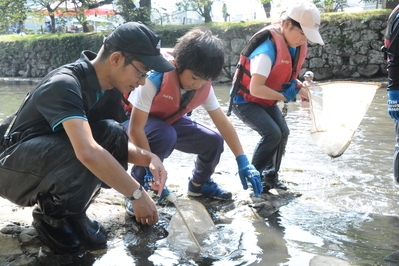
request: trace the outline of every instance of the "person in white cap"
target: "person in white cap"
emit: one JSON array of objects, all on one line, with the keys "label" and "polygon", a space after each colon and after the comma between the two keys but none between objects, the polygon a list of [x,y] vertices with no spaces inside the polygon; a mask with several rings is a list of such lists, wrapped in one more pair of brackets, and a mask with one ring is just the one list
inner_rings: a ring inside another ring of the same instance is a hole
[{"label": "person in white cap", "polygon": [[303,86],[309,86],[317,84],[313,81],[314,75],[315,74],[311,71],[306,71],[303,77],[304,77],[305,81],[304,79]]},{"label": "person in white cap", "polygon": [[280,21],[267,26],[255,34],[250,40],[240,55],[240,61],[234,78],[231,93],[231,106],[228,112],[232,109],[235,115],[251,128],[259,133],[261,138],[257,145],[253,154],[252,163],[258,171],[262,173],[262,182],[265,192],[273,188],[287,190],[286,186],[279,181],[278,174],[282,158],[288,138],[289,130],[281,112],[276,103],[282,101],[288,102],[294,99],[298,93],[303,96],[307,97],[306,91],[301,91],[302,84],[297,78],[307,54],[307,41],[323,45],[324,43],[319,32],[320,22],[320,14],[315,5],[309,2],[295,2],[282,15]]},{"label": "person in white cap", "polygon": [[[304,79],[303,86],[311,86],[316,84],[317,83],[313,81],[314,75],[315,74],[311,71],[306,71],[304,75],[303,74]],[[301,96],[300,100],[303,101],[307,101],[308,103],[309,99],[303,96]]]}]

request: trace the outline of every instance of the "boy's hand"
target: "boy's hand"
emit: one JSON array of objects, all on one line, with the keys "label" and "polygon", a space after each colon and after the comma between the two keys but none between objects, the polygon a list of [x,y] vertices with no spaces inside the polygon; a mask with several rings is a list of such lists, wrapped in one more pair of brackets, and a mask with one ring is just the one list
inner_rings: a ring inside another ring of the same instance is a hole
[{"label": "boy's hand", "polygon": [[150,167],[144,167],[146,172],[145,176],[144,177],[144,187],[146,190],[147,191],[152,191],[157,195],[159,196],[158,202],[160,202],[167,197],[170,193],[170,192],[166,186],[163,186],[163,188],[159,194],[161,187],[160,185],[155,183],[154,181],[154,177],[151,172],[149,168]]},{"label": "boy's hand", "polygon": [[263,191],[263,187],[261,183],[260,176],[259,172],[256,170],[254,166],[249,163],[247,156],[244,154],[236,157],[237,165],[238,163],[239,173],[240,179],[244,189],[245,191],[248,187],[247,182],[251,182],[254,192],[255,196],[260,196],[260,195]]},{"label": "boy's hand", "polygon": [[163,190],[167,180],[167,173],[164,167],[162,161],[154,153],[150,163],[148,167],[145,167],[146,171],[146,175],[149,180],[150,181],[147,183],[152,183],[153,186],[156,186],[158,192],[158,196],[161,196],[161,194]]}]

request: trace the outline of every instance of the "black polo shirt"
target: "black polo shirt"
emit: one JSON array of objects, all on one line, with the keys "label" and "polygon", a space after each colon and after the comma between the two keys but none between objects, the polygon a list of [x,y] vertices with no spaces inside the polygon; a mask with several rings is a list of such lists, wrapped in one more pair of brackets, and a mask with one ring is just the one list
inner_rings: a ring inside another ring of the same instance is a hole
[{"label": "black polo shirt", "polygon": [[96,54],[90,51],[83,51],[80,58],[75,62],[61,67],[50,72],[31,93],[29,93],[19,112],[10,132],[25,132],[24,136],[31,133],[41,135],[57,131],[62,129],[62,122],[71,118],[79,118],[87,120],[91,123],[104,119],[112,119],[118,122],[123,122],[127,120],[121,104],[122,95],[116,88],[105,91],[101,90],[96,73],[90,61],[96,57]]}]

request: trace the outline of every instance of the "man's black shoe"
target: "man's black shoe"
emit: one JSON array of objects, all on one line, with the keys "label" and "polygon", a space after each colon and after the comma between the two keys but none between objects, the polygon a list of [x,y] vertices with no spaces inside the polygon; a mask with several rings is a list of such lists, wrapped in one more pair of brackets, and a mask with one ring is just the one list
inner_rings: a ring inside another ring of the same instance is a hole
[{"label": "man's black shoe", "polygon": [[107,233],[104,227],[97,221],[88,217],[86,214],[79,216],[72,216],[67,218],[71,226],[78,236],[80,240],[84,243],[86,247],[92,250],[100,249],[105,247],[107,242]]},{"label": "man's black shoe", "polygon": [[80,246],[80,242],[78,237],[73,230],[68,222],[65,218],[61,219],[56,219],[43,214],[39,208],[35,208],[32,213],[33,217],[33,222],[32,224],[37,231],[41,240],[55,252],[58,253],[75,252],[79,250]]},{"label": "man's black shoe", "polygon": [[273,169],[269,169],[271,170],[266,170],[262,172],[262,180],[263,178],[262,184],[264,188],[264,192],[268,192],[271,189],[278,189],[287,190],[288,188],[282,183],[278,180],[278,173]]}]

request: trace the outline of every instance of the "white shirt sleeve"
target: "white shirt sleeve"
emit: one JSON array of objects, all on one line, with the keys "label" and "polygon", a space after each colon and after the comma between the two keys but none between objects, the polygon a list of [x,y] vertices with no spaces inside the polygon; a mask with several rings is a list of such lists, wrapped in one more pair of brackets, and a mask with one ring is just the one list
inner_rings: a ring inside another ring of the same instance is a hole
[{"label": "white shirt sleeve", "polygon": [[220,107],[219,103],[217,99],[212,86],[211,87],[208,96],[206,100],[201,106],[207,111],[211,111],[215,110]]},{"label": "white shirt sleeve", "polygon": [[156,94],[156,88],[154,84],[148,79],[147,79],[145,83],[145,85],[137,87],[135,90],[130,93],[128,100],[132,103],[134,107],[139,109],[142,111],[149,113],[151,108],[152,102]]},{"label": "white shirt sleeve", "polygon": [[256,74],[257,74],[261,75],[265,77],[268,77],[270,73],[272,65],[270,57],[266,54],[262,53],[257,55],[250,60],[250,69],[251,75]]}]

